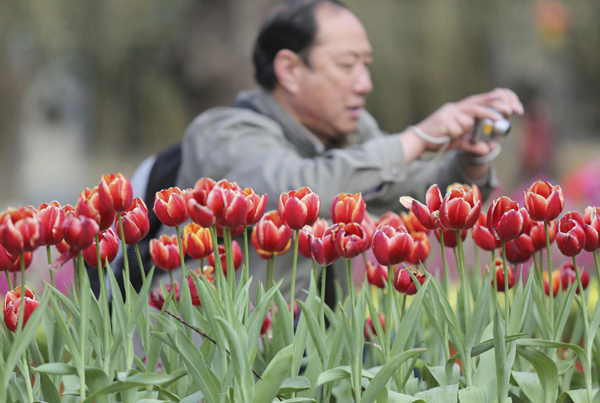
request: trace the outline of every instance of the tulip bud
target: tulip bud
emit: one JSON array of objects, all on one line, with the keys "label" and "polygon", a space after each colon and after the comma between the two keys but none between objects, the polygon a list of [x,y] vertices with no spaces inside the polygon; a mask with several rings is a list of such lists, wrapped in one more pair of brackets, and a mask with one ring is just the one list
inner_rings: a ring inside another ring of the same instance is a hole
[{"label": "tulip bud", "polygon": [[255,225],[262,217],[264,215],[268,200],[268,196],[265,194],[261,197],[256,194],[251,188],[245,188],[243,192],[247,202],[248,206],[248,213],[246,219],[245,226]]},{"label": "tulip bud", "polygon": [[[233,259],[234,271],[237,271],[241,266],[243,258],[241,249],[237,241],[232,241],[232,251]],[[218,247],[219,254],[224,275],[228,274],[227,273],[226,260],[225,246],[221,244]],[[215,259],[214,254],[208,255],[208,264],[213,267],[215,266]]]},{"label": "tulip bud", "polygon": [[301,255],[309,259],[313,258],[309,243],[309,236],[312,235],[317,238],[322,237],[328,228],[327,221],[319,217],[312,226],[305,225],[299,232],[298,243],[298,249]]},{"label": "tulip bud", "polygon": [[[367,318],[365,323],[364,330],[364,334],[365,340],[371,340],[373,336],[378,336],[376,332],[376,329],[372,318]],[[382,313],[378,313],[379,319],[382,326],[382,329],[385,333],[385,318],[383,314]]]},{"label": "tulip bud", "polygon": [[209,228],[216,224],[216,218],[214,213],[206,204],[208,196],[208,191],[205,189],[188,189],[182,192],[191,220],[202,227]]},{"label": "tulip bud", "polygon": [[[165,295],[163,295],[162,289],[160,286],[157,291],[151,291],[148,302],[149,302],[149,305],[155,308],[160,311],[164,305],[165,299]],[[177,281],[174,282],[175,290],[174,296],[177,302],[180,298],[180,292],[179,287]],[[170,284],[165,284],[165,289],[169,294],[172,288]]]},{"label": "tulip bud", "polygon": [[[197,288],[192,274],[188,275],[188,283],[191,295],[192,305],[197,306],[201,306],[201,300],[200,302],[199,292]],[[204,268],[200,268],[195,270],[195,271],[199,278],[205,277],[215,289],[214,283],[215,283],[214,275],[215,271],[213,266],[204,266]]]},{"label": "tulip bud", "polygon": [[489,231],[487,227],[487,217],[484,213],[480,213],[480,216],[477,222],[472,229],[472,233],[473,239],[477,246],[482,249],[488,251],[492,251],[500,247],[501,247],[501,242],[494,237]]},{"label": "tulip bud", "polygon": [[271,310],[269,310],[264,320],[260,330],[260,336],[264,336],[272,325]]},{"label": "tulip bud", "polygon": [[364,252],[368,246],[367,236],[365,230],[357,223],[353,222],[346,224],[341,223],[333,225],[331,228],[332,235],[335,248],[339,254],[341,256],[348,259],[354,258]]},{"label": "tulip bud", "polygon": [[325,267],[330,265],[339,259],[340,255],[335,246],[333,239],[333,234],[329,228],[322,238],[312,237],[309,241],[311,249],[311,255],[315,262],[321,266]]},{"label": "tulip bud", "polygon": [[54,201],[49,204],[41,204],[37,213],[37,218],[40,222],[41,228],[42,228],[40,242],[40,246],[48,246],[55,245],[61,242],[63,238],[62,224],[63,224],[65,218],[65,214],[60,205],[57,201]]},{"label": "tulip bud", "polygon": [[128,245],[133,245],[139,242],[147,236],[149,232],[150,226],[147,206],[141,198],[136,198],[122,216],[122,220],[125,243]]},{"label": "tulip bud", "polygon": [[188,213],[185,200],[179,188],[175,187],[170,187],[172,188],[162,190],[156,193],[153,210],[157,217],[165,226],[174,227],[181,225],[188,219]]},{"label": "tulip bud", "polygon": [[478,220],[481,209],[481,202],[476,192],[463,186],[456,186],[447,193],[443,200],[439,211],[441,223],[446,229],[453,230],[466,230],[472,228]]},{"label": "tulip bud", "polygon": [[578,255],[584,247],[586,240],[584,226],[585,228],[585,223],[580,213],[576,212],[567,212],[560,220],[558,226],[558,232],[556,236],[557,245],[562,254],[570,257]]},{"label": "tulip bud", "polygon": [[[444,247],[449,248],[453,248],[457,247],[458,243],[457,237],[456,235],[456,231],[452,230],[442,230],[444,239]],[[461,240],[464,242],[466,239],[468,231],[466,230],[460,232],[461,236]],[[439,230],[433,231],[436,238],[440,243],[440,239]]]},{"label": "tulip bud", "polygon": [[392,211],[388,211],[380,217],[376,224],[376,228],[381,227],[379,226],[387,225],[395,229],[405,228],[405,223],[403,219],[399,215]]},{"label": "tulip bud", "polygon": [[[567,289],[571,283],[575,283],[576,289],[576,293],[579,294],[580,292],[579,288],[577,284],[577,277],[574,266],[572,262],[565,262],[560,269],[560,282],[561,280],[563,290]],[[589,283],[589,277],[587,273],[582,267],[578,267],[579,271],[582,285],[584,290],[586,289]]]},{"label": "tulip bud", "polygon": [[88,247],[94,242],[96,234],[100,231],[98,223],[93,219],[83,215],[66,214],[67,215],[63,223],[63,229],[64,241],[73,249],[80,251],[82,251]]},{"label": "tulip bud", "polygon": [[584,218],[585,226],[584,230],[586,239],[584,247],[585,250],[591,252],[598,250],[600,247],[600,215],[597,210],[597,208],[591,207],[587,207],[585,211]]},{"label": "tulip bud", "polygon": [[412,211],[422,226],[429,229],[435,230],[443,228],[443,224],[441,223],[439,211],[443,200],[441,193],[437,185],[433,185],[426,191],[426,206],[416,200],[406,196],[400,198],[401,204],[406,208]]},{"label": "tulip bud", "polygon": [[489,231],[495,238],[503,242],[507,242],[516,238],[524,232],[529,222],[529,216],[527,212],[524,208],[519,209],[518,203],[505,196],[502,196],[494,201],[488,212],[487,221]]},{"label": "tulip bud", "polygon": [[[8,292],[5,297],[4,308],[4,321],[8,329],[13,332],[16,332],[18,327],[18,322],[19,312],[21,308],[21,287],[19,286],[13,290]],[[27,322],[31,315],[39,304],[39,302],[29,288],[25,287],[23,326],[23,330]]]},{"label": "tulip bud", "polygon": [[216,224],[226,228],[232,229],[241,226],[245,225],[248,212],[248,205],[244,193],[240,190],[236,190],[237,184],[226,182],[231,188],[220,187],[218,183],[210,192],[207,199],[207,207],[211,209],[214,214],[216,220]]},{"label": "tulip bud", "polygon": [[87,217],[95,221],[99,226],[99,230],[100,232],[105,230],[112,226],[115,221],[116,215],[105,207],[100,198],[98,185],[92,189],[87,188],[81,193],[75,208],[77,215]]},{"label": "tulip bud", "polygon": [[0,244],[11,254],[15,256],[25,252],[30,252],[37,248],[42,237],[42,229],[41,224],[36,215],[36,211],[32,206],[22,207],[16,209],[9,209],[0,215]]},{"label": "tulip bud", "polygon": [[373,253],[379,263],[384,266],[396,265],[407,259],[413,251],[414,243],[413,239],[403,226],[397,230],[392,227],[383,225],[378,228],[373,237]]},{"label": "tulip bud", "polygon": [[371,262],[372,261],[367,261],[366,274],[367,272],[367,279],[369,283],[379,288],[384,289],[388,279],[388,269],[380,264]]},{"label": "tulip bud", "polygon": [[[268,253],[274,253],[283,251],[291,240],[292,232],[288,227],[284,225],[277,211],[273,210],[265,214],[261,220],[256,225],[253,231],[253,238],[255,239],[256,243],[253,240],[255,247]],[[256,232],[256,236],[254,237],[254,232]]]},{"label": "tulip bud", "polygon": [[207,228],[203,228],[195,223],[190,223],[184,227],[184,232],[182,240],[184,248],[185,248],[187,255],[194,259],[203,259],[212,255],[214,250],[211,232],[211,230]]},{"label": "tulip bud", "polygon": [[[554,270],[552,273],[552,280],[553,296],[555,297],[557,296],[561,281],[561,275],[560,270]],[[549,296],[549,290],[548,273],[544,271],[543,276],[545,293]]]},{"label": "tulip bud", "polygon": [[535,221],[551,221],[558,217],[564,208],[564,198],[562,189],[559,185],[553,186],[549,183],[538,180],[527,190],[525,192],[525,207],[531,219]]},{"label": "tulip bud", "polygon": [[506,243],[506,257],[509,262],[515,264],[525,262],[529,260],[533,255],[535,251],[534,250],[533,244],[530,236],[526,234],[523,234],[515,239]]},{"label": "tulip bud", "polygon": [[[100,246],[100,258],[103,266],[107,263],[105,262],[112,263],[118,254],[120,241],[118,236],[114,228],[109,228],[109,229],[99,234]],[[96,242],[94,241],[91,245],[82,251],[82,255],[87,264],[92,267],[97,268],[97,259]]]},{"label": "tulip bud", "polygon": [[[278,256],[284,254],[290,250],[291,244],[291,235],[288,242],[282,250],[277,252],[269,252],[262,249],[260,247],[257,240],[258,234],[257,226],[255,226],[252,231],[251,238],[252,243],[258,255],[263,259],[268,260],[274,256]],[[288,227],[284,227],[291,232]]]},{"label": "tulip bud", "polygon": [[[496,278],[497,287],[497,291],[502,292],[506,292],[505,275],[504,268],[502,260],[497,258],[494,263],[494,270]],[[514,272],[513,268],[509,265],[507,265],[508,281],[508,289],[513,288],[515,280],[514,279]],[[487,270],[489,271],[489,266]]]},{"label": "tulip bud", "polygon": [[422,225],[417,218],[413,212],[409,209],[408,213],[403,212],[399,213],[401,218],[404,223],[404,225],[409,233],[418,232],[424,232],[429,235],[430,230]]},{"label": "tulip bud", "polygon": [[[410,274],[407,269],[402,269],[396,272],[394,282],[394,286],[398,292],[403,293],[407,295],[413,295],[417,293],[417,288]],[[426,276],[419,270],[415,270],[410,269],[415,276],[421,285],[426,281]]]},{"label": "tulip bud", "polygon": [[375,224],[372,219],[369,213],[365,211],[365,213],[362,221],[360,224],[365,231],[366,233],[368,243],[367,244],[367,249],[371,247],[372,245],[372,239],[374,234],[376,230]]},{"label": "tulip bud", "polygon": [[278,211],[282,221],[286,226],[293,230],[299,230],[306,225],[312,226],[317,219],[320,211],[320,198],[307,187],[304,187],[296,191],[290,191],[286,193],[282,193],[279,198]]},{"label": "tulip bud", "polygon": [[[20,272],[21,268],[21,255],[14,256],[8,252],[0,244],[0,271]],[[31,265],[32,259],[32,252],[23,253],[25,265],[25,270]]]},{"label": "tulip bud", "polygon": [[[546,237],[545,228],[544,222],[538,222],[530,220],[529,224],[526,229],[525,233],[529,235],[532,241],[533,246],[535,252],[539,251],[547,247],[546,241]],[[550,244],[552,244],[555,240],[557,229],[557,225],[555,221],[547,222],[549,237]]]},{"label": "tulip bud", "polygon": [[106,209],[113,213],[121,213],[125,211],[130,207],[133,197],[133,190],[130,180],[120,173],[116,174],[104,174],[100,182],[98,191],[100,198]]},{"label": "tulip bud", "polygon": [[[170,271],[180,266],[181,260],[178,243],[176,235],[170,236],[164,234],[158,239],[152,239],[150,242],[150,255],[156,266],[166,271]],[[185,249],[183,249],[183,253],[185,253]]]},{"label": "tulip bud", "polygon": [[406,262],[414,265],[418,265],[425,261],[428,257],[431,249],[431,245],[427,235],[425,232],[414,232],[410,234],[414,242],[414,246],[412,252],[406,260]]},{"label": "tulip bud", "polygon": [[352,194],[340,193],[335,198],[332,203],[330,212],[331,218],[334,224],[341,223],[358,223],[362,222],[366,208],[366,206],[361,193]]}]

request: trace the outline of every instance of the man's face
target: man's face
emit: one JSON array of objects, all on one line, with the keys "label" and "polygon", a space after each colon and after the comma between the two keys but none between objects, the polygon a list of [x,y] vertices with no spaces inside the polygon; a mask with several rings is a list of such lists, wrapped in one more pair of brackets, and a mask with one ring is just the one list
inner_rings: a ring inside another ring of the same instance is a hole
[{"label": "man's face", "polygon": [[339,137],[356,129],[366,96],[373,88],[368,67],[372,61],[372,49],[363,26],[357,18],[348,10],[329,6],[322,6],[317,9],[316,16],[318,29],[314,44],[308,56],[308,66],[302,65],[297,92],[293,98],[294,108],[298,114],[301,123],[324,140]]}]

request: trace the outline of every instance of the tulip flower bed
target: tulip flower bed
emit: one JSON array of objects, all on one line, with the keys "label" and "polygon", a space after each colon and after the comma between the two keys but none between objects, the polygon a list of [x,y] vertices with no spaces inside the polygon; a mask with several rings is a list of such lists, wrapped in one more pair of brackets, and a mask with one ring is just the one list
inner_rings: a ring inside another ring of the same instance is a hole
[{"label": "tulip flower bed", "polygon": [[[138,244],[149,232],[148,210],[142,199],[133,200],[130,180],[120,174],[104,176],[97,188],[84,190],[74,208],[53,203],[7,210],[0,215],[0,265],[10,289],[5,298],[0,343],[0,402],[351,402],[577,402],[599,402],[600,340],[600,302],[589,310],[588,274],[576,263],[579,253],[593,253],[599,275],[600,208],[563,213],[564,199],[561,188],[538,180],[525,193],[525,207],[506,197],[495,199],[485,215],[478,188],[453,184],[444,196],[435,184],[427,191],[425,204],[404,196],[401,200],[409,214],[386,213],[373,223],[360,194],[339,194],[331,205],[331,225],[320,217],[320,198],[307,187],[280,195],[277,211],[265,212],[267,198],[227,181],[199,180],[192,190],[167,189],[157,193],[153,210],[164,225],[175,228],[176,235],[150,240],[150,253],[156,266],[145,272],[140,293],[130,283],[129,263],[125,254],[123,274],[125,289],[123,295],[110,265],[120,249],[130,244],[139,255]],[[33,250],[46,246],[51,278],[40,295],[23,286]],[[328,266],[340,259],[346,262],[349,295],[343,299],[337,286],[338,305],[329,308],[324,299]],[[257,295],[250,295],[249,238],[259,256],[267,261],[267,283],[259,285]],[[293,253],[290,298],[280,292],[281,279],[274,278],[274,263],[282,253]],[[55,287],[54,271],[71,259],[76,270],[75,282],[65,295]],[[308,290],[295,290],[298,252],[315,262]],[[110,295],[103,281],[99,300],[92,294],[84,263],[97,268],[110,285]],[[171,271],[181,266],[183,284],[172,281],[151,290],[155,270]],[[359,290],[352,284],[352,259],[361,256],[366,260],[366,279]],[[488,264],[484,268],[466,259],[463,246],[470,230],[478,252]],[[431,231],[439,241],[444,267],[428,267]],[[453,251],[460,279],[455,290],[451,289],[447,253]],[[555,241],[563,256],[561,268],[555,271],[549,245]],[[51,261],[52,246],[62,252],[58,261]],[[533,258],[533,264],[517,272],[518,264]],[[243,247],[232,239],[243,235]],[[133,349],[137,333],[142,344]],[[376,260],[367,261],[368,248]]]}]

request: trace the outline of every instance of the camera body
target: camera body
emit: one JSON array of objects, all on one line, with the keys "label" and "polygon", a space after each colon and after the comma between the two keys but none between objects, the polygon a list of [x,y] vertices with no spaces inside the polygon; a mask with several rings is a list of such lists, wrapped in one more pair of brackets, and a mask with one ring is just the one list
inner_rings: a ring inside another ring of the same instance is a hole
[{"label": "camera body", "polygon": [[480,119],[476,120],[473,128],[468,137],[471,143],[475,143],[481,141],[489,142],[494,140],[498,141],[502,140],[506,136],[507,136],[511,128],[511,123],[506,119],[495,121],[485,118],[487,119]]}]

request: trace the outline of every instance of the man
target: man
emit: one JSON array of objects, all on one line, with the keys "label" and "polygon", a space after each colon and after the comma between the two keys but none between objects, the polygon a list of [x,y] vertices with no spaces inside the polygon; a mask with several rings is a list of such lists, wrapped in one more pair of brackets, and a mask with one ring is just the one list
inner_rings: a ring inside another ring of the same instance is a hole
[{"label": "man", "polygon": [[[444,105],[423,121],[398,134],[384,135],[364,108],[366,96],[373,90],[369,69],[372,59],[372,49],[363,25],[343,4],[333,0],[287,2],[273,11],[264,24],[256,42],[254,52],[255,75],[261,90],[241,92],[234,107],[214,108],[199,115],[188,128],[182,143],[182,158],[177,183],[180,188],[192,187],[199,177],[224,178],[269,196],[268,210],[277,208],[278,197],[283,192],[307,186],[321,198],[323,216],[328,216],[330,203],[339,192],[362,193],[370,212],[378,213],[401,208],[397,198],[404,195],[422,198],[430,184],[437,183],[443,188],[452,182],[477,183],[485,196],[496,184],[495,176],[485,158],[498,144],[470,143],[464,136],[473,126],[476,119],[487,118],[495,120],[524,112],[518,97],[511,90],[501,89]],[[285,278],[281,291],[289,295],[292,252],[276,258],[275,279]],[[449,136],[448,153],[438,162],[417,161],[425,151],[439,151],[443,137]],[[296,289],[308,288],[310,275],[310,261],[300,261]],[[266,266],[251,250],[251,275],[264,282]],[[345,271],[340,270],[335,272],[342,285]]]}]

